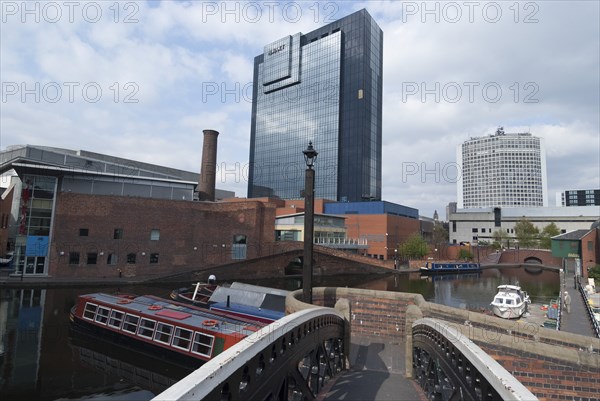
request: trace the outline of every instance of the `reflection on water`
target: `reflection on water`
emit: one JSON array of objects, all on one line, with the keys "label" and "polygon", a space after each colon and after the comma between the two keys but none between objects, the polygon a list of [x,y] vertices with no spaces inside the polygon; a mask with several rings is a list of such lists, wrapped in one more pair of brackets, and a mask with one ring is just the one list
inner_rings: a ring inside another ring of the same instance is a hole
[{"label": "reflection on water", "polygon": [[57,401],[70,401],[75,399],[80,400],[116,401],[146,401],[151,399],[155,396],[150,392],[134,386],[135,387],[126,387],[122,389],[116,389],[94,394],[73,398],[61,398],[55,400]]},{"label": "reflection on water", "polygon": [[[186,376],[192,368],[169,364],[129,350],[119,349],[90,338],[81,338],[70,334],[68,314],[78,295],[93,292],[118,293],[118,288],[63,288],[59,289],[0,289],[0,392],[3,400],[81,400],[86,399],[121,400],[148,400],[168,386]],[[533,302],[546,303],[559,294],[559,274],[551,271],[529,273],[521,268],[486,269],[479,274],[422,277],[419,273],[405,274],[321,277],[314,277],[313,286],[328,286],[349,287],[422,294],[426,300],[455,307],[476,310],[487,309],[500,284],[518,284],[529,293]],[[293,291],[302,287],[300,278],[287,278],[246,282]],[[160,287],[128,287],[127,292],[138,294],[150,294],[167,298],[171,290],[190,283],[183,283]]]},{"label": "reflection on water", "polygon": [[[519,285],[528,292],[533,303],[547,303],[551,299],[556,298],[560,291],[559,278],[558,272],[546,270],[541,272],[537,271],[531,273],[520,267],[503,267],[499,269],[485,269],[478,273],[472,272],[461,274],[422,276],[420,273],[394,274],[384,276],[378,275],[319,277],[313,279],[313,286],[350,287],[386,291],[413,293],[419,293],[428,301],[454,307],[478,311],[487,310],[496,292],[499,285],[506,284]],[[264,285],[291,290],[301,289],[301,279],[276,279],[259,281]]]},{"label": "reflection on water", "polygon": [[[106,349],[98,353],[94,348],[100,343],[96,340],[84,340],[79,345],[69,342],[69,312],[79,294],[90,293],[96,289],[0,289],[0,351],[0,393],[5,400],[41,400],[102,398],[107,399],[149,399],[153,397],[152,391],[161,391],[174,381],[179,380],[189,372],[181,369],[171,377],[155,374],[165,367],[160,363],[141,365],[144,369],[135,364],[141,360],[139,356],[128,356],[124,353],[118,354],[131,358],[123,361],[106,356]],[[165,296],[169,292],[155,288],[137,288],[131,291]],[[106,292],[118,292],[117,288],[99,290]],[[100,365],[102,360],[106,362],[105,366]],[[150,378],[144,382],[143,377]]]},{"label": "reflection on water", "polygon": [[[168,361],[158,359],[149,354],[128,349],[125,344],[105,341],[98,336],[86,334],[72,330],[70,340],[73,359],[79,361],[83,367],[91,368],[96,372],[108,375],[128,384],[138,386],[155,394],[162,392],[193,371],[192,367],[177,365]],[[200,362],[194,368],[200,366]]]}]

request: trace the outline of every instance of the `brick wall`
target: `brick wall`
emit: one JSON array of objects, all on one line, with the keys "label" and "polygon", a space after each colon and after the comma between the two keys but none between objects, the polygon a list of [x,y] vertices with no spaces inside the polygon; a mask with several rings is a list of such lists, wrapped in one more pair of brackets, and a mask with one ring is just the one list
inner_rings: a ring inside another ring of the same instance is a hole
[{"label": "brick wall", "polygon": [[[209,266],[199,269],[190,269],[181,273],[175,273],[167,278],[173,281],[206,280],[210,274],[215,274],[219,280],[233,280],[283,277],[285,273],[285,268],[303,255],[303,242],[297,242],[287,241],[285,242],[276,242],[268,248],[264,247],[263,252],[269,255],[249,260],[228,263],[216,266]],[[389,273],[390,264],[358,255],[348,254],[342,251],[315,246],[313,257],[313,274],[317,276],[321,275]],[[168,279],[162,276],[161,280]]]},{"label": "brick wall", "polygon": [[347,235],[349,238],[360,239],[366,238],[368,242],[368,250],[363,252],[373,255],[383,255],[384,259],[393,259],[394,255],[394,250],[400,244],[404,242],[413,234],[420,232],[420,224],[419,220],[390,214],[372,215],[366,214],[346,214],[346,219]]},{"label": "brick wall", "polygon": [[547,266],[551,266],[560,267],[562,263],[561,258],[556,257],[552,256],[551,250],[525,249],[508,249],[502,253],[500,258],[499,263],[525,263],[526,260],[530,258],[536,258],[541,260],[542,264]]},{"label": "brick wall", "polygon": [[597,400],[600,396],[600,369],[587,369],[574,363],[569,363],[554,357],[519,351],[510,348],[487,343],[477,343],[481,348],[491,356],[541,400]]},{"label": "brick wall", "polygon": [[[160,200],[130,197],[96,196],[68,193],[58,193],[57,198],[52,242],[49,253],[50,260],[49,274],[56,277],[117,277],[119,268],[125,276],[149,276],[169,274],[180,270],[199,269],[232,262],[232,244],[234,235],[245,235],[247,239],[247,258],[256,258],[272,252],[274,239],[273,231],[275,212],[274,206],[260,202],[221,203]],[[70,263],[69,254],[77,251],[80,256],[79,263]],[[88,264],[87,253],[96,253],[98,257],[96,264]],[[117,263],[113,265],[107,264],[109,254],[117,254]],[[136,254],[136,263],[127,263],[127,254]],[[122,239],[114,239],[115,229],[123,229]],[[159,230],[159,240],[151,240],[151,230]],[[150,263],[150,254],[158,254],[158,263]],[[80,229],[88,229],[88,236],[80,236]]]},{"label": "brick wall", "polygon": [[[354,298],[350,300],[351,314],[350,322],[352,327],[351,331],[352,335],[371,337],[382,337],[396,343],[403,342],[406,334],[406,310],[408,305],[414,304],[410,298],[404,299],[396,299],[374,298],[364,297],[366,298]],[[332,293],[329,297],[325,297],[315,294],[313,303],[326,305],[332,307],[336,304]]]},{"label": "brick wall", "polygon": [[587,279],[588,275],[588,270],[592,268],[597,264],[600,264],[600,228],[596,228],[598,229],[592,230],[581,239],[582,257],[582,273],[583,277]]}]

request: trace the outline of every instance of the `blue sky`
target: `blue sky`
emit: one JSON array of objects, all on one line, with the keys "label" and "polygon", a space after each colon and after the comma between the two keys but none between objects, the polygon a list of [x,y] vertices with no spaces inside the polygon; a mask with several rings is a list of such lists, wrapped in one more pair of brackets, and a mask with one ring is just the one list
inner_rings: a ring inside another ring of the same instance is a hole
[{"label": "blue sky", "polygon": [[547,153],[549,202],[552,206],[557,190],[600,188],[600,55],[599,3],[594,1],[474,2],[332,2],[268,2],[135,1],[43,2],[1,1],[0,78],[2,83],[0,149],[23,143],[88,150],[191,171],[200,171],[203,128],[219,130],[217,186],[245,197],[249,146],[253,57],[261,53],[265,45],[289,34],[304,33],[365,7],[384,30],[383,198],[419,209],[422,215],[431,216],[436,209],[443,219],[445,206],[457,198],[453,169],[457,145],[471,137],[490,134],[503,125],[507,133],[528,131],[544,139]]}]

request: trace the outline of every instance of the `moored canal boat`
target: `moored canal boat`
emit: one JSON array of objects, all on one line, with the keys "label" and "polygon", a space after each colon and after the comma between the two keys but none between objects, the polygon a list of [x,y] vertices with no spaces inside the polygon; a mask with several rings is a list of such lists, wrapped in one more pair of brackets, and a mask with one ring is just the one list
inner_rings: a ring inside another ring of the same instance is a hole
[{"label": "moored canal boat", "polygon": [[76,328],[95,333],[109,336],[119,341],[125,341],[152,351],[207,361],[263,327],[263,323],[234,318],[217,312],[212,312],[191,306],[149,295],[140,296],[130,295],[114,295],[102,293],[79,295],[76,305],[72,308],[70,316],[71,322]]},{"label": "moored canal boat", "polygon": [[420,268],[421,274],[442,274],[453,273],[476,272],[481,272],[481,267],[479,263],[459,262],[427,262],[425,266]]},{"label": "moored canal boat", "polygon": [[490,305],[491,305],[492,311],[496,316],[507,319],[513,319],[520,318],[526,311],[527,313],[528,306],[531,302],[527,292],[521,290],[520,286],[512,285],[501,285],[497,287],[498,291]]},{"label": "moored canal boat", "polygon": [[208,283],[199,283],[189,288],[183,288],[172,291],[171,298],[175,300],[211,310],[222,312],[230,316],[248,319],[266,323],[270,323],[285,316],[285,299],[289,291],[238,282],[234,282],[229,285],[215,285]]}]

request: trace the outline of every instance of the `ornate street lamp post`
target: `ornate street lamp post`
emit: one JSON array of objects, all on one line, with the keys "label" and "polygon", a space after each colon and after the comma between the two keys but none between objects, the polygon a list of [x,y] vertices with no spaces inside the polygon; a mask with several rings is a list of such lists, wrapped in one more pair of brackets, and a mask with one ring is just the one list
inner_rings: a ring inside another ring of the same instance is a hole
[{"label": "ornate street lamp post", "polygon": [[305,171],[305,187],[304,196],[305,200],[304,223],[304,247],[303,270],[303,299],[305,303],[312,304],[312,271],[314,225],[314,187],[315,173],[313,166],[318,154],[313,147],[312,142],[309,142],[307,149],[303,151],[307,167]]}]

